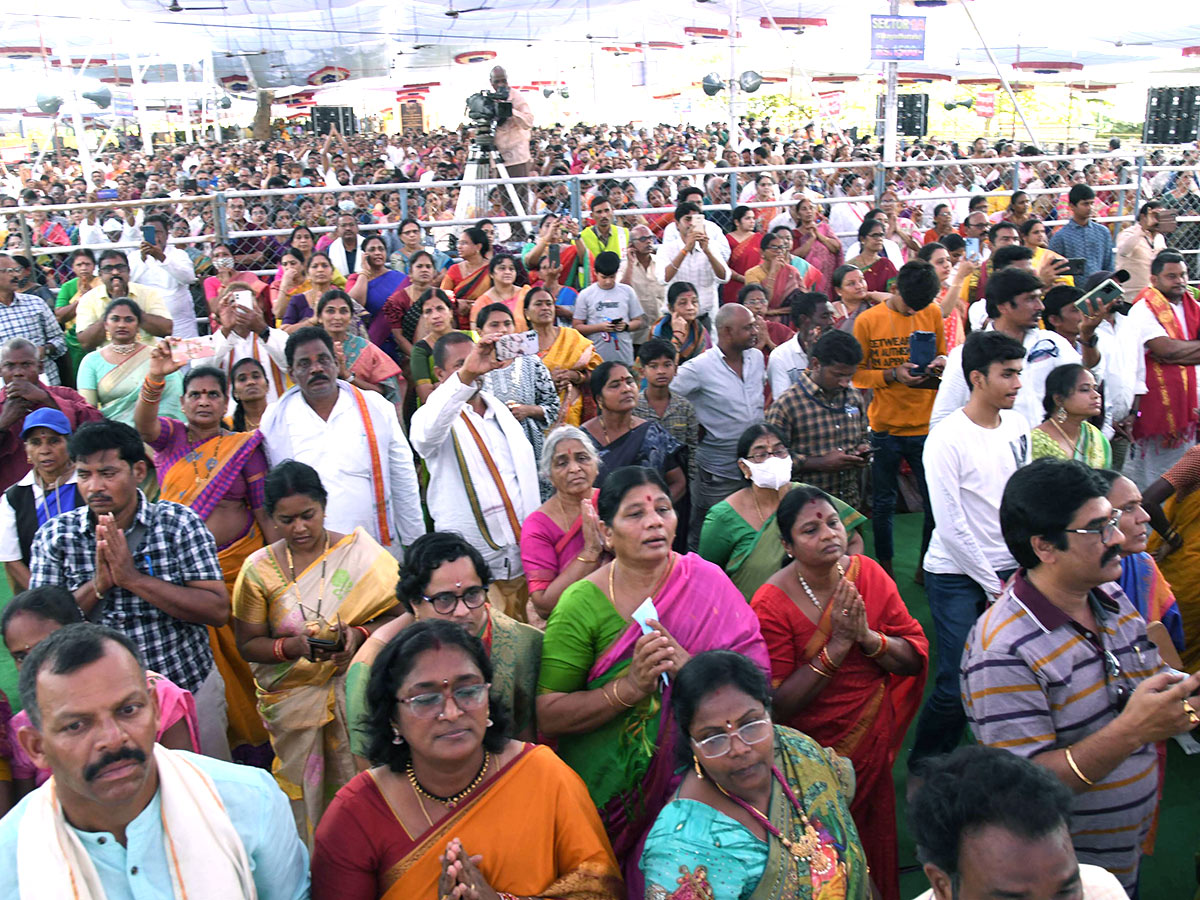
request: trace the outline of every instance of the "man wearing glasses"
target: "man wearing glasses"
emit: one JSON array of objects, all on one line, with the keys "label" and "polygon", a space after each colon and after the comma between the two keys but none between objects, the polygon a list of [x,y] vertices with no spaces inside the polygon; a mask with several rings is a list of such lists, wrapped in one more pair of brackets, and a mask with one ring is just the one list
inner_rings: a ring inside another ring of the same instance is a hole
[{"label": "man wearing glasses", "polygon": [[172,335],[173,321],[160,291],[150,286],[132,283],[130,279],[130,267],[125,253],[117,250],[105,250],[100,256],[98,267],[101,284],[91,289],[79,299],[76,311],[76,331],[80,345],[87,350],[95,349],[108,342],[103,321],[105,308],[112,299],[129,298],[137,302],[143,313],[139,340],[154,344],[154,338]]},{"label": "man wearing glasses", "polygon": [[623,258],[617,276],[618,282],[627,285],[633,289],[643,311],[643,326],[633,332],[632,338],[635,350],[649,338],[650,330],[662,317],[664,313],[666,286],[659,276],[655,265],[653,232],[647,225],[636,225],[631,229],[628,251]]},{"label": "man wearing glasses", "polygon": [[[34,343],[41,358],[55,360],[67,352],[64,334],[49,306],[39,297],[17,290],[25,271],[10,254],[0,254],[0,343],[13,338],[23,338]],[[48,383],[55,385],[60,384],[57,366],[48,364],[44,369]]]},{"label": "man wearing glasses", "polygon": [[1200,674],[1186,676],[1166,666],[1146,632],[1146,624],[1116,583],[1121,574],[1121,514],[1106,497],[1107,485],[1093,470],[1076,461],[1041,459],[1013,474],[1005,489],[999,514],[1004,540],[1020,568],[998,601],[979,618],[969,635],[961,666],[962,696],[971,727],[980,743],[1006,749],[1047,768],[1075,793],[1069,830],[1080,862],[1104,866],[1134,895],[1143,840],[1155,819],[1159,772],[1155,744],[1200,725],[1200,699],[1190,699],[1200,686]]}]

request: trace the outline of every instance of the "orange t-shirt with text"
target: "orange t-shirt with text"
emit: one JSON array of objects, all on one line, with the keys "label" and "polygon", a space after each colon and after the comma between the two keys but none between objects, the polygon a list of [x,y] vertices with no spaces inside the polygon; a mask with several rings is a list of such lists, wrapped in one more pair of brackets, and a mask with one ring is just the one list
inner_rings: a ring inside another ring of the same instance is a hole
[{"label": "orange t-shirt with text", "polygon": [[885,383],[884,371],[909,362],[909,336],[916,331],[932,332],[936,335],[937,353],[943,355],[947,353],[942,314],[936,301],[910,317],[894,311],[884,302],[860,314],[854,323],[854,335],[862,347],[864,357],[852,381],[856,387],[874,391],[867,414],[871,430],[903,436],[927,435],[936,391],[930,389],[910,387],[898,382]]}]

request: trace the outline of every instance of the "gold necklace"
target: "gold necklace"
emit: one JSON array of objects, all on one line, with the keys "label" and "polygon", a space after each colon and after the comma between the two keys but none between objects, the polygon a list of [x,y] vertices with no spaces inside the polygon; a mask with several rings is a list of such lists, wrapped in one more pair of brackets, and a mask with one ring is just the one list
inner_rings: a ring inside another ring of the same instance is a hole
[{"label": "gold necklace", "polygon": [[139,345],[136,341],[125,345],[110,343],[107,348],[112,352],[122,356],[131,354],[138,349]]},{"label": "gold necklace", "polygon": [[[459,802],[471,793],[482,783],[490,763],[490,753],[485,750],[483,762],[479,771],[470,784],[462,790],[456,793],[445,797],[434,794],[421,785],[415,773],[411,756],[408,762],[406,772],[409,781],[420,802],[422,798],[427,798],[442,804],[451,809],[456,808]],[[422,809],[424,812],[424,806],[422,801]]]},{"label": "gold necklace", "polygon": [[760,518],[761,525],[765,525],[766,521],[766,517],[763,513],[753,486],[750,487],[751,494],[755,507],[756,511]]},{"label": "gold necklace", "polygon": [[1078,451],[1079,443],[1082,441],[1084,434],[1082,423],[1080,427],[1080,436],[1076,441],[1072,442],[1070,438],[1060,426],[1052,417],[1048,420],[1067,443],[1071,445],[1070,458],[1074,458]]},{"label": "gold necklace", "polygon": [[[325,531],[325,544],[323,553],[321,574],[316,613],[318,620],[321,616],[321,610],[325,585],[326,568],[330,543],[329,532]],[[290,544],[285,539],[285,548],[289,571],[298,602],[302,602],[298,589],[292,550]]]},{"label": "gold necklace", "polygon": [[[660,577],[650,594],[651,597],[655,597],[672,570],[676,557],[675,551],[670,551],[666,570],[661,578]],[[608,582],[609,582],[609,596],[614,606],[616,606],[615,583],[615,573],[618,561],[614,558],[610,566]]]}]

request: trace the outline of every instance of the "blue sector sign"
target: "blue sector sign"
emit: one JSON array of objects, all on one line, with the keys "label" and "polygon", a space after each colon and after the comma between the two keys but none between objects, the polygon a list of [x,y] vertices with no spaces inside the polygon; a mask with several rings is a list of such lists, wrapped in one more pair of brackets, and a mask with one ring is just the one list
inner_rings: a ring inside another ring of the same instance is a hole
[{"label": "blue sector sign", "polygon": [[923,60],[925,48],[926,18],[922,17],[879,15],[871,15],[871,59],[884,61]]}]

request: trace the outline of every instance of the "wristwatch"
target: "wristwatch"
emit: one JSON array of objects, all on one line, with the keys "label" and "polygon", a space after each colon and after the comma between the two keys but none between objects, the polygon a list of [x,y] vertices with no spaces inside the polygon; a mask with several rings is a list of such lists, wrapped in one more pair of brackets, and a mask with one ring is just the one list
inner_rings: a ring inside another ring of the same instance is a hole
[{"label": "wristwatch", "polygon": [[1099,342],[1098,334],[1093,333],[1092,337],[1087,341],[1080,339],[1081,346],[1088,348],[1095,348]]}]

